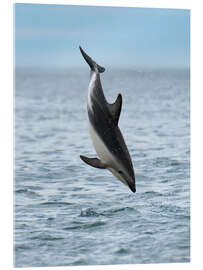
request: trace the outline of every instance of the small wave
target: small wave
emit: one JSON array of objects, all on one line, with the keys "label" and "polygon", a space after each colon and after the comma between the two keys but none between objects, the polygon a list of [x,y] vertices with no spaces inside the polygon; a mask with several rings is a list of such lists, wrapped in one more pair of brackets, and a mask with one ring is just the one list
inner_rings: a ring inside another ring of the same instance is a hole
[{"label": "small wave", "polygon": [[47,156],[48,154],[48,156],[57,154],[57,152],[52,150],[43,150],[45,151],[41,151],[40,153],[43,157],[43,155]]},{"label": "small wave", "polygon": [[77,259],[77,260],[73,262],[73,265],[87,265],[87,262],[85,260],[81,259]]},{"label": "small wave", "polygon": [[105,211],[104,210],[103,215],[108,216],[119,212],[128,211],[134,211],[135,209],[131,207],[121,207],[123,208],[118,208],[110,210]]},{"label": "small wave", "polygon": [[[143,182],[145,181],[149,181],[153,178],[152,177],[148,177],[145,175],[140,174],[136,174],[136,176],[138,180]],[[131,194],[130,193],[130,195],[131,195]]]},{"label": "small wave", "polygon": [[119,212],[128,211],[134,211],[135,209],[131,207],[120,207],[122,208],[118,208],[107,210],[102,211],[104,212],[97,212],[92,208],[85,209],[81,211],[80,216],[83,217],[91,217],[106,216],[106,217],[110,216]]},{"label": "small wave", "polygon": [[174,166],[178,166],[182,164],[178,161],[176,160],[175,160],[171,160],[171,164],[169,165]]},{"label": "small wave", "polygon": [[37,240],[48,241],[54,241],[61,240],[65,239],[61,237],[56,237],[49,235],[36,235],[38,236],[34,236],[29,239],[33,240]]},{"label": "small wave", "polygon": [[14,192],[19,193],[31,193],[33,194],[36,193],[27,189],[19,189]]},{"label": "small wave", "polygon": [[21,189],[15,190],[15,193],[20,194],[30,195],[33,196],[33,195],[36,196],[41,196],[39,194],[34,191],[32,191],[28,189],[24,188],[25,189]]},{"label": "small wave", "polygon": [[189,220],[190,218],[190,213],[186,213],[183,208],[179,206],[175,206],[171,204],[166,204],[160,203],[159,208],[156,207],[157,204],[153,203],[151,205],[155,207],[153,210],[153,212],[158,212],[158,213],[163,215],[170,216],[172,215],[180,220]]},{"label": "small wave", "polygon": [[85,188],[79,187],[75,187],[74,186],[73,191],[80,191],[84,189]]},{"label": "small wave", "polygon": [[153,164],[157,167],[161,168],[168,167],[177,168],[181,166],[187,166],[188,164],[188,163],[181,161],[179,161],[177,160],[164,157],[157,157],[157,158],[153,160]]},{"label": "small wave", "polygon": [[64,202],[55,202],[52,201],[48,202],[44,202],[39,205],[43,205],[46,206],[53,205],[57,206],[64,205],[72,205],[72,203]]},{"label": "small wave", "polygon": [[25,244],[16,244],[14,248],[15,248],[15,251],[22,250],[27,250],[32,248]]},{"label": "small wave", "polygon": [[55,219],[54,217],[50,217],[46,219],[49,221],[51,221]]},{"label": "small wave", "polygon": [[102,215],[98,213],[92,208],[86,208],[88,209],[81,210],[80,216],[82,217],[86,217],[97,216]]},{"label": "small wave", "polygon": [[149,198],[150,197],[159,197],[163,196],[163,194],[159,192],[153,191],[147,191],[143,193],[144,197],[145,195]]},{"label": "small wave", "polygon": [[124,254],[128,254],[129,252],[129,250],[125,248],[122,248],[118,249],[115,253],[120,255]]},{"label": "small wave", "polygon": [[30,193],[34,194],[36,192],[30,191],[27,189],[19,189],[14,192],[19,193]]},{"label": "small wave", "polygon": [[64,228],[64,230],[70,230],[83,229],[87,229],[96,227],[105,225],[107,223],[102,221],[98,221],[96,222],[87,224],[83,224],[85,223],[79,225],[67,227]]},{"label": "small wave", "polygon": [[145,231],[144,234],[151,235],[154,233],[151,231]]},{"label": "small wave", "polygon": [[26,189],[34,191],[33,190],[35,191],[36,189],[36,191],[41,190],[44,188],[38,185],[25,185],[27,186],[20,189]]}]

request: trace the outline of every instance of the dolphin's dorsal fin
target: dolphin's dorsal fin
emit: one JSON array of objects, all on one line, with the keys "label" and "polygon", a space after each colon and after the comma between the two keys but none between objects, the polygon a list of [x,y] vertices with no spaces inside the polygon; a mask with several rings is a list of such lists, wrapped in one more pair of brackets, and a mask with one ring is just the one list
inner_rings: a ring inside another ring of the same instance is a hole
[{"label": "dolphin's dorsal fin", "polygon": [[80,155],[80,158],[86,163],[91,166],[96,168],[105,169],[106,167],[106,166],[100,159],[96,158],[89,158],[82,155]]},{"label": "dolphin's dorsal fin", "polygon": [[122,105],[122,95],[119,93],[115,102],[111,104],[108,104],[109,108],[110,111],[117,125],[118,123],[121,111]]}]

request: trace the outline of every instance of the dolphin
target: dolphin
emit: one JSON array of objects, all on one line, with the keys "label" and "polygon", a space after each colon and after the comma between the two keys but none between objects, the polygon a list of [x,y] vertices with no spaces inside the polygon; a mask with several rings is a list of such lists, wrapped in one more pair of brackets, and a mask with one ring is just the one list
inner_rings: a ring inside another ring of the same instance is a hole
[{"label": "dolphin", "polygon": [[135,177],[133,166],[130,155],[118,125],[122,104],[122,97],[119,93],[116,100],[112,105],[108,103],[104,95],[100,79],[100,74],[106,70],[99,65],[87,55],[83,49],[79,46],[81,53],[91,70],[90,75],[90,81],[88,91],[88,101],[87,108],[89,121],[89,130],[94,147],[100,159],[96,158],[89,158],[80,154],[80,157],[84,162],[93,167],[103,169],[107,169],[121,181],[130,188],[132,192],[136,192]]}]

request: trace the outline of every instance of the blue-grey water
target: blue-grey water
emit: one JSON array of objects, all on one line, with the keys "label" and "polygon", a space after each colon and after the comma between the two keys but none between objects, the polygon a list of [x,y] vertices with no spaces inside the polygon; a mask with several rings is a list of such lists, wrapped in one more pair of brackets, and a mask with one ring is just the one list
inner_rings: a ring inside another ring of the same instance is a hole
[{"label": "blue-grey water", "polygon": [[120,91],[123,96],[123,106],[119,124],[132,158],[136,176],[137,192],[134,194],[108,171],[93,168],[80,161],[79,154],[95,157],[95,151],[89,137],[86,108],[89,77],[89,68],[82,70],[72,69],[52,71],[17,69],[15,73],[15,102],[14,106],[15,120],[14,227],[14,263],[17,267],[115,264],[190,262],[190,256],[190,111],[189,70],[116,70],[110,67],[101,77],[105,95],[109,102],[113,102]]}]

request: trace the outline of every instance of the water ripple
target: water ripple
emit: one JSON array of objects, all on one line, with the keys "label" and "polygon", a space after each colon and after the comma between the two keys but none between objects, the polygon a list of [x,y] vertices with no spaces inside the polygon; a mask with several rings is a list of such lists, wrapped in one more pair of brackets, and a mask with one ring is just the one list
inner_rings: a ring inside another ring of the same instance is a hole
[{"label": "water ripple", "polygon": [[105,225],[107,223],[102,221],[96,221],[98,222],[83,224],[78,225],[67,227],[62,228],[65,230],[70,230],[83,229],[87,229],[96,227]]},{"label": "water ripple", "polygon": [[114,101],[118,91],[115,85],[122,89],[125,104],[119,124],[129,149],[135,171],[137,191],[133,193],[106,170],[98,170],[86,165],[80,160],[79,155],[95,156],[88,132],[86,105],[87,92],[83,89],[87,85],[88,69],[80,72],[72,69],[63,71],[16,71],[15,86],[15,145],[14,226],[15,266],[20,267],[67,265],[76,265],[132,263],[188,262],[190,257],[190,130],[189,76],[187,71],[171,70],[162,71],[127,70],[105,73],[102,83],[107,100]]}]

